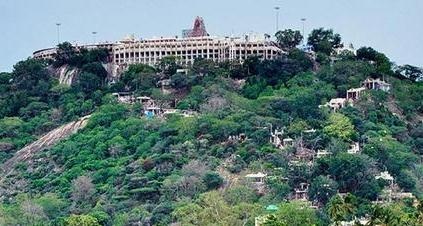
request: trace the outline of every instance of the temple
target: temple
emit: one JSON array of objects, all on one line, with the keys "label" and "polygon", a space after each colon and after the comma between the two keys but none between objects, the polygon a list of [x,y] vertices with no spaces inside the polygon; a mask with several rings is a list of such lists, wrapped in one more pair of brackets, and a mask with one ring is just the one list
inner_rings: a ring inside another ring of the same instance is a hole
[{"label": "temple", "polygon": [[[179,64],[184,65],[191,65],[197,59],[208,59],[216,62],[233,61],[237,61],[241,63],[250,56],[255,56],[261,59],[273,59],[280,55],[282,51],[278,46],[265,35],[246,35],[242,37],[212,37],[207,33],[203,19],[200,17],[196,17],[193,28],[183,31],[183,38],[175,37],[167,38],[141,39],[137,40],[134,36],[129,36],[118,42],[114,43],[106,43],[77,46],[77,49],[85,48],[89,49],[98,48],[105,48],[109,50],[111,63],[122,69],[131,64],[135,64],[140,63],[152,66],[156,66],[162,58],[169,56],[174,56]],[[34,52],[32,57],[40,59],[52,59],[56,52],[56,48],[49,48]]]}]

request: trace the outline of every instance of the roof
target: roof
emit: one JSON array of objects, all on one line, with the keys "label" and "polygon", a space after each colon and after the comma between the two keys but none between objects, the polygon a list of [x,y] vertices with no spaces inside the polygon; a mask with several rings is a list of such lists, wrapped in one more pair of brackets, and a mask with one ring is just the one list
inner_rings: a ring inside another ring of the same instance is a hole
[{"label": "roof", "polygon": [[394,180],[394,178],[390,175],[388,171],[383,171],[385,172],[381,172],[380,175],[379,175],[374,178],[379,179],[390,180]]},{"label": "roof", "polygon": [[277,211],[279,209],[276,205],[270,204],[272,205],[268,205],[266,208],[267,211]]},{"label": "roof", "polygon": [[145,96],[140,96],[135,99],[149,100],[152,98]]},{"label": "roof", "polygon": [[339,103],[343,104],[342,103],[346,102],[346,98],[333,98],[335,99],[331,99],[329,103],[332,104]]},{"label": "roof", "polygon": [[368,83],[373,82],[386,85],[390,85],[390,84],[384,81],[379,78],[375,79],[371,78],[367,78],[364,82],[363,80],[363,83]]},{"label": "roof", "polygon": [[260,172],[259,173],[253,174],[248,174],[244,177],[249,178],[262,178],[267,176],[268,175]]},{"label": "roof", "polygon": [[358,87],[360,88],[356,88],[348,89],[347,92],[357,92],[362,91],[366,89],[365,87]]}]

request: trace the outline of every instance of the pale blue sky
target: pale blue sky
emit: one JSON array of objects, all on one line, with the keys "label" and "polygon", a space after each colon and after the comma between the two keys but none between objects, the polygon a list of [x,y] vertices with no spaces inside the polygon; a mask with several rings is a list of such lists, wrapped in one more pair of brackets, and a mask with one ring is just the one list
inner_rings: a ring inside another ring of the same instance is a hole
[{"label": "pale blue sky", "polygon": [[275,15],[274,6],[280,6],[280,28],[288,28],[301,29],[300,18],[307,17],[306,32],[318,27],[332,28],[341,35],[346,43],[352,42],[356,47],[370,46],[385,53],[398,64],[408,63],[423,67],[423,45],[423,0],[208,0],[64,0],[0,0],[0,71],[10,71],[14,63],[30,56],[35,50],[56,45],[57,39],[55,22],[61,22],[61,40],[84,42],[91,42],[93,38],[92,31],[97,31],[96,40],[101,41],[105,40],[114,41],[119,40],[127,34],[132,34],[145,38],[180,35],[182,29],[191,27],[194,19],[198,15],[204,18],[208,32],[213,35],[242,34],[251,31],[258,32],[275,33]]}]

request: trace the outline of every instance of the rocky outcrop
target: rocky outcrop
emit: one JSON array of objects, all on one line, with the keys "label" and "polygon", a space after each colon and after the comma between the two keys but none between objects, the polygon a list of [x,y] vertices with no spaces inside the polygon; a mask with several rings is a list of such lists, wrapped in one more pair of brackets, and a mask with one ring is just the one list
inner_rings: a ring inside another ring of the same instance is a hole
[{"label": "rocky outcrop", "polygon": [[5,162],[0,168],[1,171],[0,174],[1,175],[0,184],[3,182],[5,178],[13,172],[17,164],[30,161],[33,156],[37,153],[50,147],[51,147],[59,142],[64,139],[75,133],[79,130],[85,127],[89,119],[90,115],[88,115],[77,120],[64,125],[49,132],[34,142],[26,146],[17,152],[16,152],[14,156]]},{"label": "rocky outcrop", "polygon": [[77,68],[70,67],[67,65],[63,65],[58,68],[54,69],[54,70],[53,74],[56,76],[59,81],[60,84],[71,85],[79,73],[81,71]]},{"label": "rocky outcrop", "polygon": [[[52,67],[49,67],[50,74],[51,74],[56,78],[58,79],[60,84],[71,85],[76,81],[76,79],[81,71],[79,68],[69,66],[69,65],[65,64],[57,68]],[[117,64],[109,63],[103,63],[102,65],[106,71],[107,73],[107,79],[106,77],[107,82],[111,82],[112,83],[118,81],[118,80],[120,76],[126,68],[126,67],[115,65]]]}]

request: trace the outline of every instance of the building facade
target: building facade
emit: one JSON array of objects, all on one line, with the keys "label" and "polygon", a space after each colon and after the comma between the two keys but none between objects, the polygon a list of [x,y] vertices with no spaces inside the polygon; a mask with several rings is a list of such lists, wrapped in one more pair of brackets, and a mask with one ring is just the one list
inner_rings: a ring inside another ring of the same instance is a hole
[{"label": "building facade", "polygon": [[[121,41],[116,43],[107,43],[76,46],[77,49],[82,47],[87,49],[98,48],[107,48],[110,53],[111,64],[112,63],[118,66],[124,66],[139,63],[155,66],[159,63],[162,58],[169,56],[174,56],[181,65],[191,65],[195,60],[200,58],[212,60],[216,62],[231,61],[238,61],[242,63],[245,59],[251,56],[256,56],[262,59],[273,59],[283,52],[275,43],[264,36],[261,38],[247,35],[242,38],[238,37],[210,37],[205,29],[202,19],[198,17],[194,23],[194,28],[189,31],[187,36],[182,38],[175,37],[173,38],[162,38],[138,40],[132,37],[128,37]],[[56,48],[49,48],[37,51],[33,53],[33,58],[44,59],[52,59],[56,52]]]},{"label": "building facade", "polygon": [[141,63],[155,66],[163,57],[174,56],[180,64],[185,65],[193,64],[194,60],[199,58],[208,59],[218,62],[229,61],[233,60],[241,62],[250,56],[256,56],[262,59],[273,59],[282,53],[276,45],[269,41],[261,40],[250,41],[239,38],[215,38],[204,36],[203,37],[173,38],[165,38],[145,40],[135,41],[125,41],[113,46],[112,57],[114,64],[128,64]]}]

